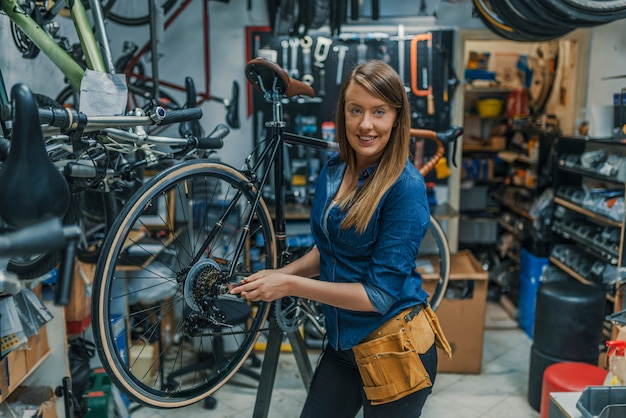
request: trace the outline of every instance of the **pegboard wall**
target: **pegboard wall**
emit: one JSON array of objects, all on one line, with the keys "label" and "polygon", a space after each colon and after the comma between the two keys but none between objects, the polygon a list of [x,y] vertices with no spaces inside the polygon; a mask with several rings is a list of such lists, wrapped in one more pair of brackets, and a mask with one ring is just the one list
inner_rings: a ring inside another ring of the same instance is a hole
[{"label": "pegboard wall", "polygon": [[[294,121],[297,114],[317,117],[317,134],[322,122],[334,120],[335,107],[341,83],[354,66],[366,60],[381,59],[387,62],[403,76],[412,110],[412,127],[443,130],[450,125],[452,102],[457,79],[452,65],[454,34],[453,30],[436,30],[419,33],[394,34],[377,32],[373,26],[371,32],[346,32],[332,37],[323,32],[313,32],[302,38],[273,36],[268,27],[249,31],[248,59],[259,56],[263,56],[277,62],[295,78],[310,82],[316,93],[315,99],[284,107]],[[271,106],[264,102],[260,94],[252,94],[252,111],[271,111]]]},{"label": "pegboard wall", "polygon": [[[397,70],[404,81],[412,111],[412,127],[442,131],[450,126],[452,104],[457,81],[452,60],[454,56],[454,30],[435,30],[416,33],[405,33],[400,27],[398,33],[376,32],[376,26],[367,32],[345,32],[331,37],[327,32],[311,32],[305,37],[274,36],[268,27],[247,28],[247,59],[261,56],[280,64],[292,77],[310,83],[316,93],[316,97],[296,100],[283,108],[287,131],[322,138],[322,123],[334,120],[337,100],[341,84],[355,66],[364,61],[374,59],[384,60]],[[261,94],[255,90],[248,89],[248,115],[253,117],[255,145],[264,138],[264,123],[272,117],[272,105],[264,101]],[[290,151],[292,160],[316,158],[297,148]],[[425,149],[425,158],[430,153]]]}]

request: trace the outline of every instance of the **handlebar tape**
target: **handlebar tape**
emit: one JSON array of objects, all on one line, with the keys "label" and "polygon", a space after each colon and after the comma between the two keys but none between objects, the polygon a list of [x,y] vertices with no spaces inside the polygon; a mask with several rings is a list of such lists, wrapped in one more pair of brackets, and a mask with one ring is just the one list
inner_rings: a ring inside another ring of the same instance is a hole
[{"label": "handlebar tape", "polygon": [[7,234],[0,235],[0,253],[4,256],[24,256],[39,253],[46,251],[51,251],[65,248],[70,240],[77,240],[81,233],[78,226],[64,226],[59,218],[52,218],[50,219],[18,230]]},{"label": "handlebar tape", "polygon": [[176,110],[168,110],[165,115],[166,116],[157,123],[160,125],[164,125],[182,122],[188,121],[199,120],[202,116],[202,109],[195,107],[193,108],[184,109]]},{"label": "handlebar tape", "polygon": [[227,126],[223,124],[219,124],[208,136],[201,138],[197,138],[197,147],[201,149],[218,149],[222,148],[223,144],[223,138],[229,134],[230,130]]},{"label": "handlebar tape", "polygon": [[41,123],[60,128],[63,131],[74,129],[79,126],[85,126],[87,122],[87,116],[84,114],[72,109],[40,108],[38,110]]}]

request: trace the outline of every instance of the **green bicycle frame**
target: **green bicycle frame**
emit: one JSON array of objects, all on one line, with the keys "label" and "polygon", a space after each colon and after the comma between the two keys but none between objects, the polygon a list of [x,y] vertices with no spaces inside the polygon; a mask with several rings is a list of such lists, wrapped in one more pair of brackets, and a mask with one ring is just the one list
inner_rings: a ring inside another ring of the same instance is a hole
[{"label": "green bicycle frame", "polygon": [[[82,67],[72,59],[70,55],[55,42],[44,29],[39,26],[19,5],[17,0],[0,0],[2,10],[63,73],[75,89],[79,90],[84,71]],[[89,21],[85,8],[81,1],[66,0],[75,27],[89,68],[96,71],[106,72],[105,65]]]}]

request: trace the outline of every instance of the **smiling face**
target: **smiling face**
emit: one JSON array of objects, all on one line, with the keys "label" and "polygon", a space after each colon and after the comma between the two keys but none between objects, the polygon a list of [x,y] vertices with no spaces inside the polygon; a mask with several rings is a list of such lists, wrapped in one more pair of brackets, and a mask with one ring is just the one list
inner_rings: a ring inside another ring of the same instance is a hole
[{"label": "smiling face", "polygon": [[366,89],[356,82],[350,82],[345,92],[345,103],[344,107],[346,134],[348,142],[354,150],[356,156],[357,170],[362,170],[379,161],[388,143],[397,118],[397,110],[381,99],[369,93]]}]

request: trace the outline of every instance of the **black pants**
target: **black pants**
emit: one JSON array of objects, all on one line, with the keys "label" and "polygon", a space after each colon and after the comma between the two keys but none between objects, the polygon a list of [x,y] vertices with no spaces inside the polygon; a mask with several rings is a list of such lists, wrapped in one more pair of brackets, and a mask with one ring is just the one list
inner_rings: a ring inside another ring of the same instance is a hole
[{"label": "black pants", "polygon": [[[419,417],[427,397],[432,391],[432,387],[426,388],[389,403],[373,406],[368,401],[362,388],[362,383],[352,350],[338,351],[327,345],[323,353],[318,366],[314,374],[305,404],[300,418],[354,418],[362,406],[364,410],[364,418],[406,418]],[[426,353],[419,355],[434,385],[437,366],[437,352],[434,344]]]}]

